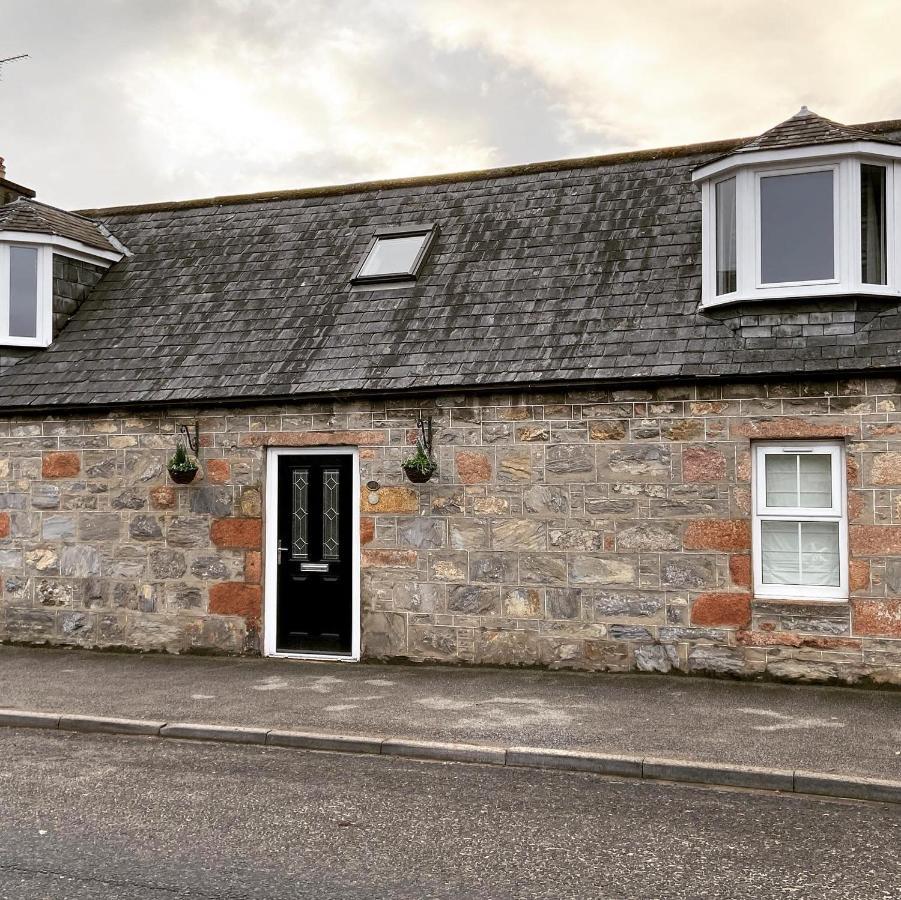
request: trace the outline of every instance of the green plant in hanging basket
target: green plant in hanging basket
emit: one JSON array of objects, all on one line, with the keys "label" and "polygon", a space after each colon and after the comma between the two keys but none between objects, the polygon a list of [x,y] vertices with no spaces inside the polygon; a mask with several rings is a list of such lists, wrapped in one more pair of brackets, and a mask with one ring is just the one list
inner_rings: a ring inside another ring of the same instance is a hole
[{"label": "green plant in hanging basket", "polygon": [[407,478],[414,483],[423,483],[431,479],[437,470],[437,464],[427,452],[420,442],[417,442],[416,452],[402,462],[402,467]]},{"label": "green plant in hanging basket", "polygon": [[175,452],[168,462],[167,467],[170,477],[177,483],[183,484],[191,482],[194,478],[198,470],[198,464],[196,459],[188,455],[183,445],[178,444]]}]

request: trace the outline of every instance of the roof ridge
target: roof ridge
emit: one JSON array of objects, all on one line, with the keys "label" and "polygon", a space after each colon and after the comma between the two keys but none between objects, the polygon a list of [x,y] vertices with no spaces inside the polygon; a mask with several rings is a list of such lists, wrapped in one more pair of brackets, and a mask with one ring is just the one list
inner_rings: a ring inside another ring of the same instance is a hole
[{"label": "roof ridge", "polygon": [[[742,137],[674,146],[535,162],[475,170],[401,178],[386,179],[302,188],[217,196],[184,200],[87,208],[74,212],[88,219],[127,213],[146,213],[181,210],[341,195],[388,189],[457,183],[546,172],[564,171],[633,162],[731,152],[757,138]],[[875,134],[892,131],[901,131],[901,119],[889,119],[849,126]]]},{"label": "roof ridge", "polygon": [[15,202],[25,202],[29,204],[37,205],[60,213],[78,218],[100,228],[101,224],[80,211],[67,210],[63,208],[32,198],[19,197]]}]

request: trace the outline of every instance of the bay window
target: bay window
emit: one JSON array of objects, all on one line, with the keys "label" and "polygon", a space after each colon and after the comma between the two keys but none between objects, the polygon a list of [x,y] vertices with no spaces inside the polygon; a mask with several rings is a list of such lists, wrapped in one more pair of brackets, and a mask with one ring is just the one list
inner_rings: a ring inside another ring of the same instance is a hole
[{"label": "bay window", "polygon": [[847,569],[847,525],[845,495],[845,468],[843,446],[838,443],[789,442],[780,444],[762,443],[754,446],[754,486],[753,559],[755,596],[788,599],[844,600],[848,598]]},{"label": "bay window", "polygon": [[897,209],[901,207],[901,147],[880,145],[878,154],[864,145],[834,145],[744,154],[737,153],[702,167],[692,176],[701,183],[702,221],[702,307],[742,301],[856,295],[901,297],[901,254],[895,253]]}]

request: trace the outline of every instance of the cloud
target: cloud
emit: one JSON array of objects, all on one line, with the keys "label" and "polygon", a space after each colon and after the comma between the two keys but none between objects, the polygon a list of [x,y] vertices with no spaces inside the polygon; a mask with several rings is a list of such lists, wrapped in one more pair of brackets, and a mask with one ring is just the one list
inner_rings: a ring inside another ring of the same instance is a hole
[{"label": "cloud", "polygon": [[901,8],[881,0],[852,5],[831,0],[783,2],[537,0],[259,0],[5,0],[0,56],[29,51],[31,60],[8,67],[0,84],[0,154],[7,157],[10,177],[36,186],[47,201],[75,207],[242,192],[454,170],[757,133],[789,115],[803,103],[842,122],[901,116],[901,95],[891,61]]},{"label": "cloud", "polygon": [[878,62],[893,59],[901,7],[889,0],[862,3],[810,0],[784,2],[701,0],[608,2],[500,0],[438,0],[420,6],[422,21],[435,40],[447,48],[479,46],[515,67],[537,74],[559,98],[571,122],[586,134],[614,135],[619,147],[656,146],[757,133],[794,113],[804,102],[833,118],[850,122],[897,116],[901,111],[895,67]]}]

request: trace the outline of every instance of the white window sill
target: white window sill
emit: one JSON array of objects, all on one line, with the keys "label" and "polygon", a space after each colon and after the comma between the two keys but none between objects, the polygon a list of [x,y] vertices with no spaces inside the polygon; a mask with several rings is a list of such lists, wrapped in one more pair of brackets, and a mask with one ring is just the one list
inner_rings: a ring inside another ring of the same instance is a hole
[{"label": "white window sill", "polygon": [[771,595],[767,594],[755,593],[752,598],[752,603],[757,601],[804,605],[819,604],[833,606],[839,604],[849,604],[849,598],[807,597],[800,597],[796,595],[788,596],[782,593]]},{"label": "white window sill", "polygon": [[749,293],[734,293],[703,300],[700,309],[710,309],[746,303],[759,303],[776,300],[792,300],[830,298],[850,296],[878,300],[892,299],[901,300],[901,290],[884,286],[844,286],[840,284],[818,285],[798,285],[788,287],[770,288],[762,288]]}]

